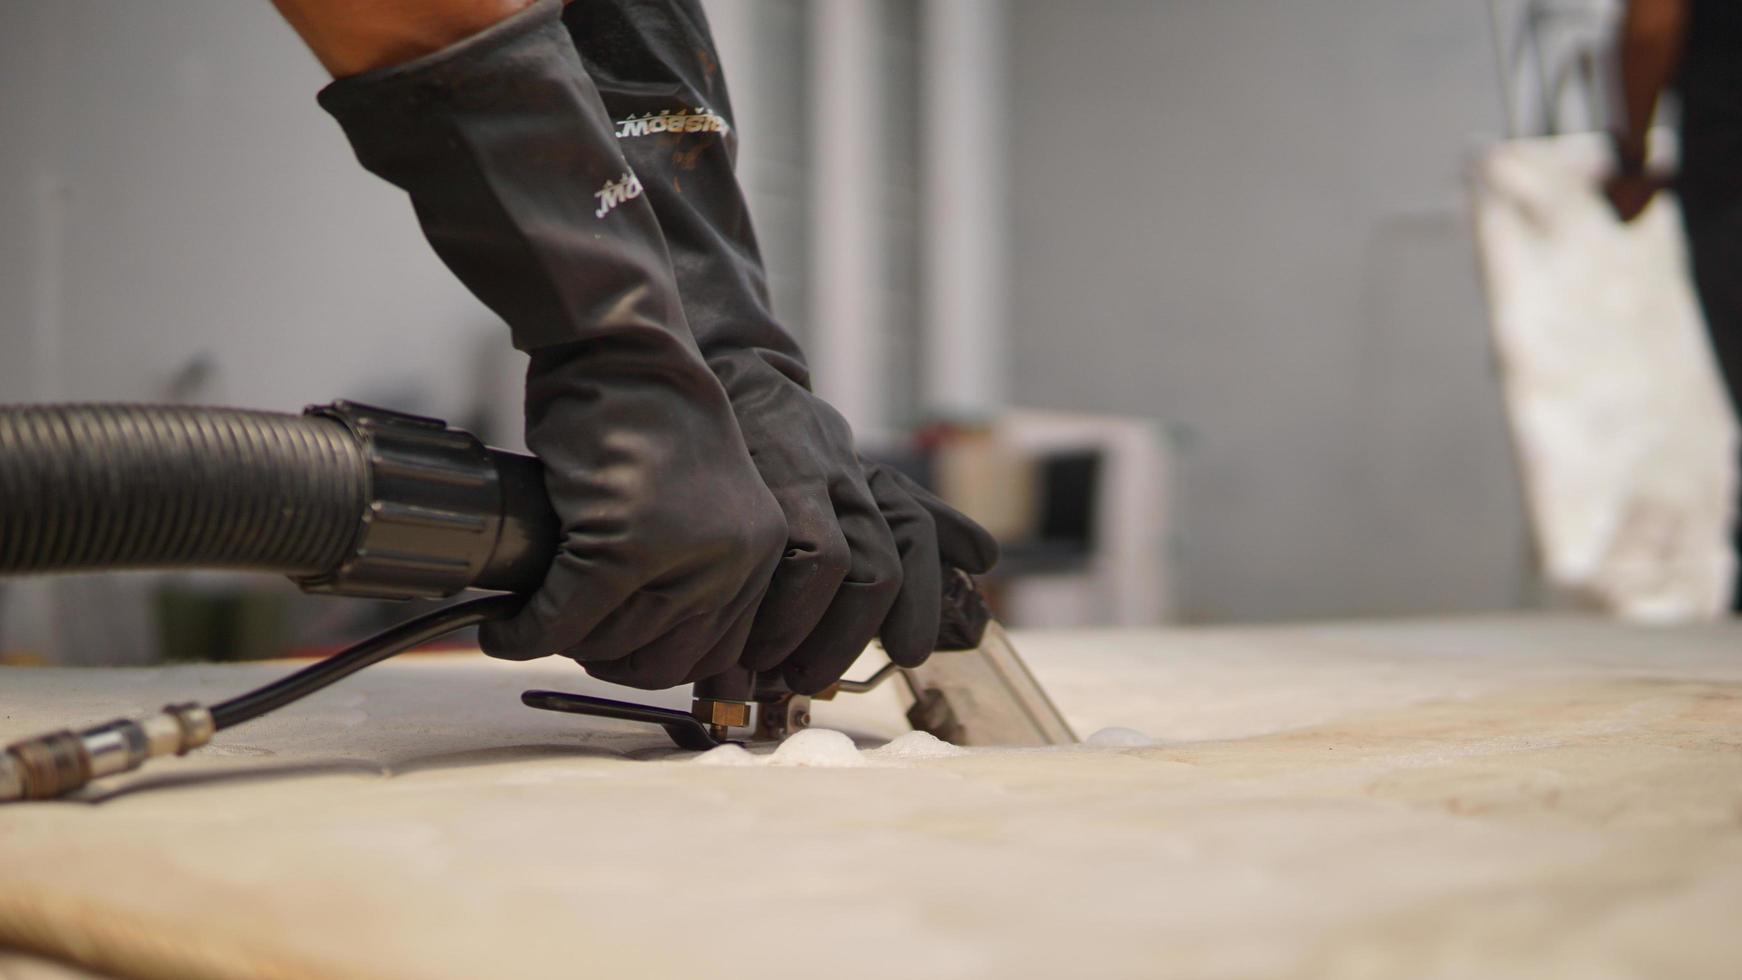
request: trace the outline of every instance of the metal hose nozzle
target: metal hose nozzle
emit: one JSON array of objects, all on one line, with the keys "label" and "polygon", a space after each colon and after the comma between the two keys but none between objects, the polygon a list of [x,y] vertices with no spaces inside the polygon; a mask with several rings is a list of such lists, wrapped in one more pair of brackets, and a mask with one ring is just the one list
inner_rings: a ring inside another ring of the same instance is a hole
[{"label": "metal hose nozzle", "polygon": [[212,714],[205,707],[192,703],[167,706],[161,713],[137,720],[120,719],[77,732],[62,730],[13,743],[0,753],[0,802],[62,797],[80,789],[94,779],[138,769],[147,759],[167,755],[179,755],[209,743],[215,730]]}]

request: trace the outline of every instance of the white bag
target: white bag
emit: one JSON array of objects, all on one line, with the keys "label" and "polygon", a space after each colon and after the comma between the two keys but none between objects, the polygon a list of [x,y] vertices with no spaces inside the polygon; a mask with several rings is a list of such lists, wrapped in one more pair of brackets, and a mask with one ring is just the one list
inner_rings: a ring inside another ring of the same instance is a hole
[{"label": "white bag", "polygon": [[1671,195],[1662,193],[1632,225],[1617,221],[1599,189],[1610,160],[1607,140],[1596,133],[1505,142],[1486,150],[1475,168],[1476,223],[1504,389],[1541,561],[1549,584],[1631,620],[1670,621],[1716,618],[1728,609],[1736,563],[1729,542],[1736,495],[1736,426],[1689,282],[1679,208]]}]

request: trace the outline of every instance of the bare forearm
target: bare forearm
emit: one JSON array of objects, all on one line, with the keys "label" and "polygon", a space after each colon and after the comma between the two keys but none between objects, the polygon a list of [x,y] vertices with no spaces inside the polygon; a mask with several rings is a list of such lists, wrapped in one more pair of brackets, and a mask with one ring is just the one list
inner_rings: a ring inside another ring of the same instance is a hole
[{"label": "bare forearm", "polygon": [[1622,23],[1618,46],[1623,115],[1616,133],[1618,151],[1627,166],[1643,165],[1647,134],[1660,96],[1672,81],[1679,64],[1684,44],[1687,20],[1687,0],[1629,0]]},{"label": "bare forearm", "polygon": [[343,77],[411,60],[438,50],[489,27],[526,7],[532,0],[273,0],[274,4],[332,76]]}]

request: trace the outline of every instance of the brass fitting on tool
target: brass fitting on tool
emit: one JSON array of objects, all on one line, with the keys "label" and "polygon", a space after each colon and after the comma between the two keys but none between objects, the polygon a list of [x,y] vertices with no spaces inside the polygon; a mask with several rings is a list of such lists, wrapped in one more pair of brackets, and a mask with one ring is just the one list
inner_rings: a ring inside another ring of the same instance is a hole
[{"label": "brass fitting on tool", "polygon": [[742,727],[750,724],[750,706],[747,702],[712,698],[697,698],[692,701],[691,715],[708,727],[710,734],[718,741],[725,741],[729,727]]},{"label": "brass fitting on tool", "polygon": [[137,720],[120,719],[76,733],[64,730],[13,743],[0,753],[0,802],[28,799],[51,799],[72,793],[95,779],[137,769],[149,758],[182,754],[209,743],[216,729],[210,710],[194,703],[165,706],[162,713]]}]

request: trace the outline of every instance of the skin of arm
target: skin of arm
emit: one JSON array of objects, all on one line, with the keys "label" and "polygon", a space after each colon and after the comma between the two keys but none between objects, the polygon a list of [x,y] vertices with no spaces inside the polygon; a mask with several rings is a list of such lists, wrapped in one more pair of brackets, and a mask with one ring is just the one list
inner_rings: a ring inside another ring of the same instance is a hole
[{"label": "skin of arm", "polygon": [[1656,192],[1664,186],[1665,180],[1646,171],[1647,140],[1652,118],[1661,93],[1668,87],[1678,68],[1684,46],[1688,17],[1687,0],[1628,0],[1617,43],[1622,95],[1622,121],[1613,134],[1617,171],[1605,181],[1604,192],[1620,220],[1630,222],[1643,212]]},{"label": "skin of arm", "polygon": [[526,8],[533,0],[273,0],[275,6],[324,66],[336,79],[408,61],[441,49],[478,32]]}]

